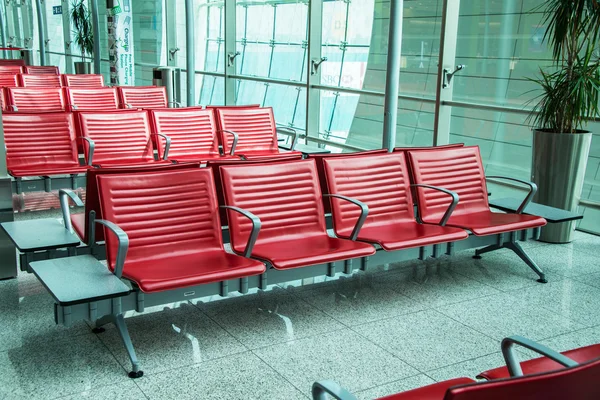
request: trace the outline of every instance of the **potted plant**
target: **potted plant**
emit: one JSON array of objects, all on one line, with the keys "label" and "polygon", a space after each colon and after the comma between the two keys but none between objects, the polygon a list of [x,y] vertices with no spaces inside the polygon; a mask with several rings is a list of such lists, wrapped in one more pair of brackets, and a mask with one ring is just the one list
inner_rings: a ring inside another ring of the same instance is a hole
[{"label": "potted plant", "polygon": [[[547,26],[543,41],[552,48],[553,64],[548,72],[540,68],[540,77],[531,80],[540,85],[542,91],[530,117],[534,127],[533,138],[532,179],[539,187],[534,201],[545,205],[576,212],[580,200],[592,136],[585,128],[588,120],[599,115],[600,63],[597,51],[599,43],[600,25],[600,2],[596,0],[548,0],[537,9],[543,10],[543,24]],[[566,243],[572,240],[575,222],[548,225],[543,228],[540,240],[555,243]]]},{"label": "potted plant", "polygon": [[87,74],[91,73],[91,61],[85,61],[85,55],[91,56],[93,52],[94,41],[93,32],[89,10],[85,4],[85,0],[75,0],[71,6],[71,20],[75,36],[74,41],[81,53],[82,60],[79,62],[74,62],[75,70],[76,74]]}]

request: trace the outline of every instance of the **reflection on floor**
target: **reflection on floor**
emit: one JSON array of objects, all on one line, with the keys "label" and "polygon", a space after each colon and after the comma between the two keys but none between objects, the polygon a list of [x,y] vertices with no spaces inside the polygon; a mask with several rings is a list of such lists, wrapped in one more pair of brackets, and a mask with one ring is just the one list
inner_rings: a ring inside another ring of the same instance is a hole
[{"label": "reflection on floor", "polygon": [[482,260],[472,260],[470,251],[440,260],[402,263],[347,277],[316,279],[316,283],[298,281],[243,296],[233,294],[223,300],[217,296],[128,314],[127,322],[145,374],[140,380],[131,381],[125,373],[130,364],[113,327],[95,336],[84,323],[68,328],[54,326],[52,300],[33,275],[22,274],[15,280],[0,282],[0,398],[5,399],[287,399],[307,399],[313,380],[333,379],[366,400],[453,377],[468,376],[502,364],[499,342],[504,335],[521,334],[560,350],[600,342],[600,266],[597,257],[600,238],[578,233],[576,241],[568,245],[550,245],[534,242],[526,246],[532,257],[547,271],[550,284],[538,284],[533,273],[512,253],[503,251],[484,256]]}]

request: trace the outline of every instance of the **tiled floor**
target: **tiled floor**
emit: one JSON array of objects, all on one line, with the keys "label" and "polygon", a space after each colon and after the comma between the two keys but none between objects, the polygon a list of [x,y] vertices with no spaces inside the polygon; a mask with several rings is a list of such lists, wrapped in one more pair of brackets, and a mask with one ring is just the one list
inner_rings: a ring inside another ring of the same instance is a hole
[{"label": "tiled floor", "polygon": [[[233,294],[226,299],[212,298],[165,306],[139,314],[129,313],[127,321],[145,376],[131,381],[126,374],[130,363],[113,326],[100,335],[93,334],[85,323],[70,328],[56,327],[53,321],[52,300],[33,275],[21,274],[18,279],[0,282],[0,399],[308,399],[312,382],[319,379],[333,379],[354,392],[361,399],[368,399],[454,377],[469,376],[502,364],[499,342],[506,335],[521,334],[560,350],[600,342],[600,238],[578,233],[576,241],[568,245],[527,244],[528,251],[548,273],[550,284],[538,284],[533,273],[512,253],[504,251],[490,254],[476,262],[468,251],[440,261],[402,263],[374,271],[308,285],[299,282],[273,287],[268,291],[242,296]],[[522,357],[532,356],[523,350]]]}]

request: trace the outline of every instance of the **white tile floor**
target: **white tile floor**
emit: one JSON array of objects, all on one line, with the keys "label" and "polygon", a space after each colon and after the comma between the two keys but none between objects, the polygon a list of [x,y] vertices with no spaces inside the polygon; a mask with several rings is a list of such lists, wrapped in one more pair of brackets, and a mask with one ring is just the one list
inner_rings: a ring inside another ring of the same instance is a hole
[{"label": "white tile floor", "polygon": [[85,323],[70,328],[56,327],[53,321],[52,300],[33,275],[21,274],[18,279],[0,282],[0,399],[307,399],[314,379],[336,380],[365,400],[459,376],[474,376],[480,371],[502,365],[499,342],[505,335],[520,334],[562,350],[600,342],[600,262],[597,257],[600,238],[578,233],[576,241],[568,245],[527,244],[528,251],[548,273],[549,284],[538,284],[533,273],[512,253],[505,251],[489,254],[477,262],[466,252],[438,261],[402,263],[389,268],[300,287],[302,282],[272,287],[268,292],[200,300],[128,315],[127,321],[145,376],[133,381],[125,375],[130,365],[114,327],[101,334],[94,335]]}]

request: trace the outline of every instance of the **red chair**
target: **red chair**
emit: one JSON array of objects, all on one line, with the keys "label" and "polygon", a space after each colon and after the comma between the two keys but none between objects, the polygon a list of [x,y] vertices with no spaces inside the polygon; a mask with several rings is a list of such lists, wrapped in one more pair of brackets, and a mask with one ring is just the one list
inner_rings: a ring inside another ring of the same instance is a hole
[{"label": "red chair", "polygon": [[21,68],[25,66],[25,61],[22,59],[0,59],[0,67],[17,67]]},{"label": "red chair", "polygon": [[259,104],[251,104],[247,105],[240,105],[218,106],[213,106],[209,105],[205,107],[205,109],[213,111],[218,131],[220,131],[224,128],[221,127],[219,117],[217,111],[220,109],[238,109],[236,110],[242,109],[246,109],[259,108],[262,106]]},{"label": "red chair", "polygon": [[[286,153],[280,153],[278,145],[277,131],[281,129],[276,127],[272,108],[268,107],[264,108],[218,108],[217,111],[219,122],[221,129],[219,132],[221,144],[226,155],[240,155],[247,159],[258,159],[262,157],[271,157]],[[292,150],[293,150],[296,140],[295,136],[293,140]]]},{"label": "red chair", "polygon": [[18,74],[6,73],[0,73],[0,87],[19,87],[19,83]]},{"label": "red chair", "polygon": [[[246,210],[257,216],[262,222],[261,232],[250,255],[255,258],[268,261],[273,268],[282,270],[370,256],[375,253],[374,247],[368,244],[349,240],[330,237],[327,233],[316,169],[314,159],[268,164],[257,164],[220,167],[226,204]],[[228,210],[228,217],[232,248],[235,252],[243,254],[250,231],[250,225],[245,217]],[[369,213],[363,209],[363,214]]]},{"label": "red chair", "polygon": [[66,110],[66,104],[62,88],[7,88],[7,109],[11,111],[28,112],[38,113],[39,112],[60,112]]},{"label": "red chair", "polygon": [[17,65],[0,65],[0,74],[7,74],[14,75],[22,73],[22,67]]},{"label": "red chair", "polygon": [[10,174],[15,177],[49,176],[56,175],[84,173],[87,169],[79,164],[76,142],[74,117],[69,113],[47,113],[35,114],[9,113],[2,116],[7,154],[7,166]]},{"label": "red chair", "polygon": [[69,87],[64,89],[69,108],[74,111],[114,111],[119,109],[119,102],[117,90],[116,88],[108,87],[90,88],[76,87]]},{"label": "red chair", "polygon": [[[150,132],[150,127],[147,111],[138,111],[124,112],[117,111],[113,112],[84,112],[78,113],[79,119],[80,134],[94,143],[94,151],[90,151],[89,146],[84,146],[84,154],[87,165],[94,165],[102,167],[131,165],[151,163],[155,162]],[[168,148],[164,151],[169,153]]]},{"label": "red chair", "polygon": [[62,87],[62,83],[59,75],[42,74],[38,75],[34,74],[20,74],[19,76],[20,86],[30,88],[57,88]]},{"label": "red chair", "polygon": [[[118,237],[105,230],[108,266],[118,277],[122,276],[132,281],[144,292],[148,293],[182,288],[203,284],[243,278],[264,273],[265,265],[258,261],[226,252],[223,246],[219,216],[212,174],[209,168],[179,171],[139,173],[97,176],[103,218],[118,226],[111,229],[120,233]],[[128,240],[128,250],[121,256],[123,232]],[[260,229],[260,223],[252,225],[253,233],[257,234]],[[252,251],[252,244],[248,243],[248,250]]]},{"label": "red chair", "polygon": [[[369,155],[358,157],[339,157],[325,158],[323,161],[331,204],[334,230],[338,237],[378,244],[386,251],[391,251],[444,243],[465,239],[469,236],[464,229],[447,227],[443,221],[438,225],[418,223],[415,218],[407,165],[404,153],[390,153]],[[356,222],[360,217],[360,209],[346,199],[353,199],[368,206],[369,214],[360,231],[355,231]],[[449,207],[450,214],[458,201],[458,197]],[[453,196],[452,192],[448,194],[449,198]]]},{"label": "red chair", "polygon": [[454,144],[450,144],[434,146],[411,147],[395,147],[393,151],[393,152],[397,152],[420,151],[439,150],[446,149],[459,148],[464,147],[464,143],[458,143]]},{"label": "red chair", "polygon": [[169,105],[167,97],[166,88],[162,87],[146,86],[147,87],[140,86],[134,87],[124,86],[118,88],[121,106],[123,108],[137,108],[142,109],[161,108],[165,108]]},{"label": "red chair", "polygon": [[0,108],[3,112],[7,112],[7,101],[6,97],[7,97],[6,91],[4,87],[0,87]]},{"label": "red chair", "polygon": [[[441,382],[420,388],[380,398],[380,400],[531,400],[550,400],[554,399],[589,400],[600,398],[600,386],[597,381],[600,371],[600,358],[580,365],[573,360],[536,343],[520,337],[512,337],[503,340],[502,344],[504,356],[511,371],[513,378],[480,383],[468,378],[459,378]],[[531,349],[554,359],[562,365],[561,369],[540,374],[523,375],[511,346],[515,344],[522,344]],[[313,400],[324,400],[330,398],[341,400],[357,400],[353,395],[333,382],[325,381],[315,383],[312,390]]]},{"label": "red chair", "polygon": [[67,87],[88,88],[98,88],[104,86],[104,79],[103,75],[99,74],[65,74],[61,75],[63,86]]},{"label": "red chair", "polygon": [[[169,159],[179,162],[194,161],[205,161],[222,158],[219,149],[216,124],[212,110],[205,110],[198,108],[166,108],[166,109],[149,110],[153,133],[166,135],[171,138],[171,144],[169,152]],[[159,158],[163,158],[162,145],[157,145]],[[160,140],[156,137],[154,141],[158,144]]]},{"label": "red chair", "polygon": [[[544,218],[521,214],[523,210],[531,200],[537,189],[535,184],[505,177],[492,177],[514,181],[528,185],[530,190],[517,213],[509,214],[492,212],[489,206],[486,179],[478,147],[462,147],[425,151],[409,152],[414,183],[422,185],[432,185],[450,190],[458,194],[461,200],[445,225],[469,230],[477,236],[495,235],[544,226],[546,222]],[[420,185],[417,189],[417,200],[420,217],[424,223],[439,224],[444,217],[451,201],[446,194]],[[538,282],[546,283],[545,275],[515,240],[505,242],[476,250],[476,256],[502,248],[512,249],[534,271],[540,276]]]},{"label": "red chair", "polygon": [[24,66],[23,69],[24,74],[48,75],[55,75],[59,76],[60,74],[59,68],[56,66]]}]

